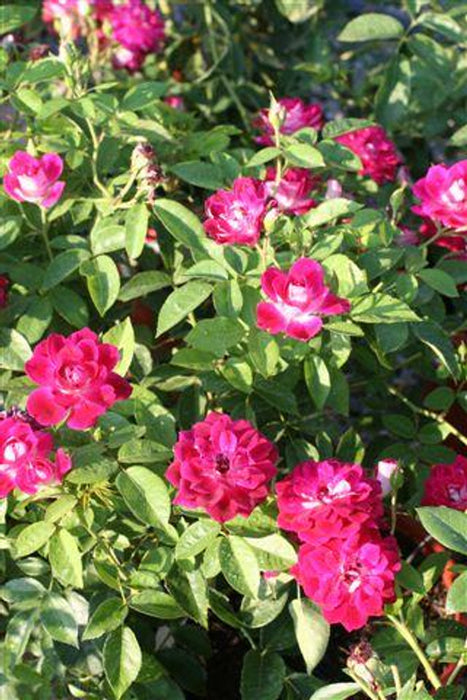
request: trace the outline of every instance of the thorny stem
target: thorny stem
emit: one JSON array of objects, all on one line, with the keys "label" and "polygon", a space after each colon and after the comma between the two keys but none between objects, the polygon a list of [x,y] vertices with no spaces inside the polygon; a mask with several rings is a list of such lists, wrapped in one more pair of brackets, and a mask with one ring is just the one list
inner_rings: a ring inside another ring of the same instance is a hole
[{"label": "thorny stem", "polygon": [[462,655],[457,662],[457,663],[455,667],[447,680],[446,685],[447,686],[451,685],[457,677],[460,672],[465,665],[465,661]]},{"label": "thorny stem", "polygon": [[427,677],[434,689],[441,688],[442,684],[438,676],[431,665],[423,650],[420,646],[416,638],[403,621],[398,619],[392,615],[387,615],[388,619],[411,648],[416,655],[424,669]]},{"label": "thorny stem", "polygon": [[420,415],[422,415],[433,420],[439,424],[448,427],[451,433],[461,442],[465,445],[467,445],[467,438],[450,423],[447,421],[440,415],[427,409],[422,408],[416,405],[402,394],[399,390],[394,387],[388,387],[389,394],[390,393],[398,398],[414,412]]},{"label": "thorny stem", "polygon": [[40,207],[42,227],[41,225],[41,232],[42,236],[49,259],[51,262],[53,259],[53,254],[50,243],[49,236],[48,237],[49,224],[47,220],[47,216],[45,208]]}]

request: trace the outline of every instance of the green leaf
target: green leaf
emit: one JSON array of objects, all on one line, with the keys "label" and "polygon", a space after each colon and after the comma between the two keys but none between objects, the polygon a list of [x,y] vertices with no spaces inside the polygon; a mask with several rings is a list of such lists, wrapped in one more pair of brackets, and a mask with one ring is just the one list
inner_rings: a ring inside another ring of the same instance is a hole
[{"label": "green leaf", "polygon": [[455,282],[451,276],[442,270],[438,269],[423,269],[417,274],[428,286],[442,294],[449,297],[455,297],[459,296]]},{"label": "green leaf", "polygon": [[400,585],[409,590],[424,595],[426,593],[422,575],[417,569],[402,559],[401,565],[401,569],[397,575],[397,581]]},{"label": "green leaf", "polygon": [[275,0],[278,11],[291,22],[294,23],[300,23],[305,21],[310,18],[313,14],[316,14],[321,7],[320,3],[315,0],[300,0],[300,3],[295,0]]},{"label": "green leaf", "polygon": [[433,390],[425,397],[423,402],[426,407],[433,410],[448,410],[456,399],[456,395],[452,389],[446,386],[441,386]]},{"label": "green leaf", "polygon": [[462,42],[464,38],[464,30],[455,19],[444,12],[443,13],[425,12],[418,18],[417,23],[427,27],[442,35],[453,42]]},{"label": "green leaf", "polygon": [[224,355],[228,349],[238,344],[242,339],[245,333],[244,325],[238,319],[217,317],[216,318],[201,320],[188,334],[185,338],[186,342],[198,350],[209,352],[220,357]]},{"label": "green leaf", "polygon": [[323,202],[311,210],[305,215],[301,219],[303,223],[311,228],[321,226],[332,221],[348,215],[360,209],[363,205],[357,203],[351,200],[343,198],[335,198]]},{"label": "green leaf", "polygon": [[126,302],[141,297],[171,285],[170,277],[166,273],[159,271],[146,271],[135,274],[121,289],[119,296],[119,301]]},{"label": "green leaf", "polygon": [[194,186],[212,190],[217,190],[222,188],[225,184],[223,173],[221,168],[211,163],[207,163],[200,161],[187,161],[178,163],[170,168],[171,172],[175,174],[180,179]]},{"label": "green leaf", "polygon": [[178,564],[174,564],[166,579],[167,587],[177,602],[186,613],[205,628],[207,629],[208,625],[208,590],[206,581],[199,569],[195,569],[192,571],[183,570]]},{"label": "green leaf", "polygon": [[346,298],[360,295],[368,292],[367,278],[365,272],[358,267],[350,258],[342,254],[338,253],[330,256],[323,261],[323,267],[329,275],[334,277],[337,286],[338,294]]},{"label": "green leaf", "polygon": [[196,281],[192,281],[174,290],[165,301],[160,311],[158,321],[156,338],[161,335],[184,319],[189,313],[195,309],[207,299],[211,293],[212,287],[208,284]]},{"label": "green leaf", "polygon": [[404,28],[400,21],[391,16],[379,13],[364,13],[349,22],[338,36],[338,40],[344,42],[355,42],[397,39],[403,36],[404,32]]},{"label": "green leaf", "polygon": [[125,220],[125,248],[130,259],[137,259],[141,254],[144,248],[148,228],[149,212],[145,203],[134,204],[127,212]]},{"label": "green leaf", "polygon": [[280,353],[278,345],[275,339],[269,334],[255,328],[251,328],[249,335],[248,344],[249,355],[253,364],[256,369],[263,377],[267,378],[276,374],[278,364],[280,357]]},{"label": "green leaf", "polygon": [[91,248],[94,255],[98,255],[115,251],[122,250],[125,246],[125,227],[115,223],[115,219],[111,217],[106,217],[96,222],[90,233],[90,238]]},{"label": "green leaf", "polygon": [[76,538],[64,529],[62,529],[54,535],[50,541],[49,552],[49,559],[54,577],[65,586],[71,586],[77,588],[82,588],[83,584],[81,556],[78,547]]},{"label": "green leaf", "polygon": [[309,599],[301,598],[292,601],[289,605],[290,614],[293,620],[297,642],[306,665],[307,674],[310,675],[314,669],[322,659],[326,651],[330,635],[330,627],[317,607]]},{"label": "green leaf", "polygon": [[324,167],[326,164],[322,155],[318,149],[306,144],[293,144],[285,149],[284,154],[287,160],[291,163],[296,166],[310,169]]},{"label": "green leaf", "polygon": [[49,296],[55,311],[68,323],[75,328],[80,329],[88,325],[89,321],[89,313],[87,305],[84,299],[78,294],[72,290],[61,285],[55,287],[50,291]]},{"label": "green leaf", "polygon": [[463,613],[467,612],[467,571],[463,571],[454,581],[447,593],[446,607],[448,614],[455,613]]},{"label": "green leaf", "polygon": [[286,670],[285,663],[279,654],[266,652],[261,652],[257,650],[251,650],[244,656],[241,678],[241,700],[277,700],[281,694],[285,678]]},{"label": "green leaf", "polygon": [[134,466],[119,474],[116,481],[117,487],[124,499],[127,506],[137,519],[146,524],[158,528],[166,529],[170,516],[170,498],[166,485],[162,479],[145,467]]},{"label": "green leaf", "polygon": [[399,323],[403,321],[418,321],[419,317],[415,313],[407,304],[387,294],[381,293],[374,293],[364,297],[353,305],[351,313],[352,320],[361,323]]},{"label": "green leaf", "polygon": [[38,7],[36,3],[31,1],[32,2],[18,2],[0,5],[0,26],[2,35],[7,34],[17,29],[26,23],[31,21],[38,11]]},{"label": "green leaf", "polygon": [[245,537],[244,540],[252,549],[256,556],[259,568],[263,571],[280,570],[287,570],[297,562],[297,555],[295,549],[286,538],[279,534],[275,533],[264,537]]},{"label": "green leaf", "polygon": [[252,369],[248,363],[238,358],[232,357],[227,360],[227,361],[221,368],[222,375],[227,382],[237,390],[246,393],[252,392],[253,376]]},{"label": "green leaf", "polygon": [[121,110],[129,110],[130,111],[139,110],[152,104],[167,92],[168,85],[164,82],[150,81],[142,82],[128,90],[121,103]]},{"label": "green leaf", "polygon": [[22,220],[20,216],[13,216],[15,217],[2,218],[0,225],[0,250],[3,250],[13,243],[21,232],[21,228]]},{"label": "green leaf", "polygon": [[49,264],[45,273],[42,285],[42,291],[47,291],[55,287],[77,270],[83,262],[87,260],[90,256],[89,252],[80,248],[74,248],[58,254]]},{"label": "green leaf", "polygon": [[127,373],[133,358],[135,347],[135,335],[130,316],[123,321],[117,324],[103,335],[103,341],[111,344],[115,346],[119,349],[121,358],[114,371],[123,376]]},{"label": "green leaf", "polygon": [[87,278],[88,291],[95,306],[100,315],[104,316],[105,312],[114,304],[117,299],[120,288],[120,277],[117,266],[109,256],[105,255],[101,255],[96,258],[86,261],[81,265],[80,270],[81,274]]},{"label": "green leaf", "polygon": [[148,589],[138,593],[134,594],[130,601],[130,607],[140,612],[150,616],[162,619],[175,619],[186,616],[184,610],[180,607],[172,596],[164,592],[155,590]]},{"label": "green leaf", "polygon": [[20,333],[15,330],[6,328],[0,328],[0,369],[6,369],[16,371],[24,371],[24,363],[32,357],[32,352],[28,342]]},{"label": "green leaf", "polygon": [[32,297],[31,302],[26,311],[19,319],[17,325],[17,330],[27,339],[29,343],[33,343],[39,341],[52,321],[53,311],[52,305],[50,301],[47,297]]},{"label": "green leaf", "polygon": [[278,157],[281,153],[280,149],[273,147],[267,147],[261,149],[252,156],[246,163],[245,167],[249,168],[258,166],[268,162]]},{"label": "green leaf", "polygon": [[332,140],[323,140],[318,145],[318,147],[323,156],[326,163],[329,167],[335,167],[347,171],[351,171],[358,172],[362,167],[362,163],[359,157],[349,149],[337,142]]},{"label": "green leaf", "polygon": [[467,555],[467,513],[466,513],[442,506],[438,507],[421,507],[416,510],[424,527],[435,539],[445,546],[454,551]]},{"label": "green leaf", "polygon": [[205,245],[207,238],[203,227],[197,216],[187,208],[177,202],[168,199],[160,198],[154,204],[154,212],[156,215],[174,238],[191,250],[205,251]]},{"label": "green leaf", "polygon": [[104,671],[108,682],[113,692],[116,699],[119,700],[125,692],[136,679],[140,670],[142,662],[142,654],[137,640],[134,634],[130,628],[124,626],[110,633],[106,640],[103,651]]},{"label": "green leaf", "polygon": [[29,578],[12,578],[3,585],[0,589],[0,597],[10,605],[19,610],[25,610],[33,608],[37,608],[43,595],[46,591],[43,585],[35,579]]},{"label": "green leaf", "polygon": [[424,321],[412,327],[415,336],[423,343],[429,347],[431,351],[435,354],[442,364],[450,373],[455,378],[459,378],[460,370],[457,358],[451,342],[449,338],[439,326],[433,322],[428,321]]},{"label": "green leaf", "polygon": [[345,700],[359,692],[361,689],[359,685],[355,683],[335,683],[323,687],[314,692],[309,700]]},{"label": "green leaf", "polygon": [[74,462],[74,467],[66,476],[66,481],[73,484],[91,484],[99,482],[106,481],[118,471],[118,463],[114,460],[102,457],[101,455],[94,455],[83,466],[79,466]]},{"label": "green leaf", "polygon": [[22,529],[15,541],[15,557],[18,558],[26,557],[39,549],[50,540],[55,530],[53,523],[42,521],[40,521],[29,525]]},{"label": "green leaf", "polygon": [[73,610],[67,600],[56,593],[49,591],[43,600],[41,609],[40,618],[43,625],[52,638],[56,641],[73,646],[78,647],[78,627]]},{"label": "green leaf", "polygon": [[225,268],[219,263],[213,260],[202,260],[183,272],[184,277],[195,278],[202,278],[216,280],[228,280],[228,274]]},{"label": "green leaf", "polygon": [[342,118],[330,121],[325,124],[322,131],[322,135],[323,139],[331,139],[342,134],[375,125],[375,122],[366,119],[348,118]]},{"label": "green leaf", "polygon": [[128,608],[123,603],[121,598],[110,598],[100,603],[91,616],[82,636],[83,641],[97,638],[118,628],[124,621],[128,613]]},{"label": "green leaf", "polygon": [[[37,626],[37,618],[35,612],[27,611],[21,611],[13,615],[9,619],[3,644],[2,671],[7,670],[7,666],[15,666],[21,659],[26,651],[29,640],[32,633]],[[12,695],[12,700],[20,700],[18,695]],[[0,688],[8,693],[3,682]],[[10,697],[7,693],[6,697]]]},{"label": "green leaf", "polygon": [[177,559],[181,559],[193,557],[205,550],[210,543],[215,540],[220,531],[220,525],[216,522],[212,520],[199,520],[188,527],[183,533],[175,548],[175,555]]},{"label": "green leaf", "polygon": [[458,147],[463,146],[467,144],[467,124],[466,124],[454,132],[450,139],[450,143],[454,146]]},{"label": "green leaf", "polygon": [[243,538],[236,536],[230,536],[221,541],[219,551],[219,555],[222,572],[229,584],[237,591],[252,598],[256,598],[258,594],[260,582],[260,572],[257,559],[253,550],[250,546]]}]

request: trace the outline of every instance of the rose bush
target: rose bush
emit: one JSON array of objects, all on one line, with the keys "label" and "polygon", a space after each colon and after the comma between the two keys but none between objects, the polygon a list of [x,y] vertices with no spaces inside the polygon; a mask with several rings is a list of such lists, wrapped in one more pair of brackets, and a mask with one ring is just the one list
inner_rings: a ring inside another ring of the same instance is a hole
[{"label": "rose bush", "polygon": [[466,319],[467,163],[460,149],[465,143],[465,8],[406,1],[375,10],[363,2],[269,1],[179,3],[174,0],[24,0],[2,6],[0,200],[0,456],[1,642],[0,694],[9,699],[210,700],[343,700],[348,697],[463,700],[467,577],[467,352]]}]

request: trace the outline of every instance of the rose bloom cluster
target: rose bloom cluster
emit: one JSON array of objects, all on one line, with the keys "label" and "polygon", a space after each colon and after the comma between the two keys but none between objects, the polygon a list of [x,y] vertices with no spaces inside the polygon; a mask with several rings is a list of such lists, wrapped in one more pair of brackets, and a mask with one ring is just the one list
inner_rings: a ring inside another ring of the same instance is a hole
[{"label": "rose bloom cluster", "polygon": [[32,495],[43,484],[60,482],[71,467],[71,460],[62,449],[58,449],[53,460],[52,453],[54,446],[52,436],[43,430],[43,426],[51,426],[66,423],[69,428],[83,430],[94,426],[99,416],[103,415],[116,401],[128,398],[131,393],[131,386],[125,379],[113,371],[119,360],[119,351],[114,345],[100,342],[96,334],[86,328],[65,337],[58,334],[52,334],[37,345],[30,360],[26,362],[25,369],[27,376],[39,386],[28,396],[26,414],[18,411],[0,413],[0,497],[4,497],[15,488]]},{"label": "rose bloom cluster", "polygon": [[[65,34],[75,39],[82,35],[94,32],[97,37],[99,48],[104,49],[109,43],[114,45],[113,64],[115,68],[124,69],[131,73],[141,69],[147,56],[161,51],[165,40],[165,24],[159,12],[150,8],[143,0],[129,0],[119,5],[111,0],[44,0],[42,14],[44,21],[62,30]],[[87,26],[90,20],[92,27]]]},{"label": "rose bloom cluster", "polygon": [[[205,201],[205,218],[204,226],[206,233],[219,244],[254,246],[258,243],[267,213],[269,219],[278,214],[303,215],[318,203],[310,196],[320,183],[320,178],[312,175],[306,168],[289,168],[277,178],[275,168],[268,167],[264,181],[246,176],[235,179],[230,190],[223,189],[216,192]],[[395,180],[398,168],[402,161],[393,142],[389,138],[381,126],[370,126],[337,136],[335,140],[357,155],[363,164],[358,174],[370,177],[380,185]],[[318,104],[307,104],[298,98],[283,98],[277,102],[276,116],[280,122],[279,133],[289,136],[306,127],[321,128],[324,122],[322,110]],[[264,145],[272,145],[274,132],[272,110],[264,109],[253,123],[263,133],[255,140]]]},{"label": "rose bloom cluster", "polygon": [[321,462],[307,461],[300,464],[284,479],[276,484],[279,526],[295,534],[301,542],[297,563],[291,570],[307,596],[321,606],[325,618],[331,623],[340,623],[349,631],[360,628],[365,625],[369,617],[381,615],[385,604],[395,600],[394,580],[400,566],[396,539],[382,536],[379,527],[383,513],[381,484],[377,479],[366,476],[360,465],[330,459]]}]

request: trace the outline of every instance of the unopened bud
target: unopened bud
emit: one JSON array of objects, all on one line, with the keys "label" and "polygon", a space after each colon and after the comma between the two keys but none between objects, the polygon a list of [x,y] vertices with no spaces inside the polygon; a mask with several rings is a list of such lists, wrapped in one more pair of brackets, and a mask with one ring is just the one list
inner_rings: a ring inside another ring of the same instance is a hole
[{"label": "unopened bud", "polygon": [[286,118],[287,112],[284,106],[283,106],[271,95],[270,107],[268,111],[268,119],[271,125],[275,132],[279,132]]},{"label": "unopened bud", "polygon": [[381,484],[383,497],[391,492],[393,488],[393,480],[399,469],[399,466],[397,460],[391,459],[379,460],[376,469],[376,479]]},{"label": "unopened bud", "polygon": [[326,188],[325,199],[332,199],[342,197],[343,189],[341,185],[338,180],[334,179],[328,179]]}]

